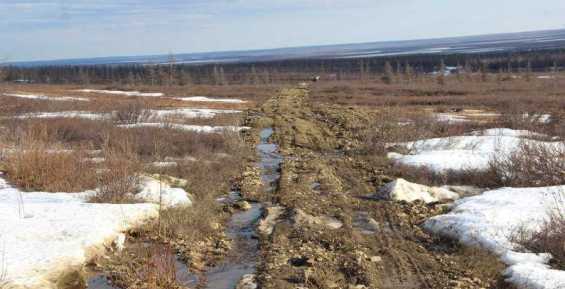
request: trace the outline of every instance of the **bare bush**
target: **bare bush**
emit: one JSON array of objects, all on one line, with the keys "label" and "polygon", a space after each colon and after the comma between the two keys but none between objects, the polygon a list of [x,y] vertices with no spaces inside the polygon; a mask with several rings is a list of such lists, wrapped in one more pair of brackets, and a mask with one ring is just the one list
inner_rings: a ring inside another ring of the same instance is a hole
[{"label": "bare bush", "polygon": [[135,101],[120,105],[115,111],[113,117],[115,122],[122,124],[133,124],[145,121],[149,118],[151,114],[148,108],[147,104],[140,100]]},{"label": "bare bush", "polygon": [[533,142],[525,140],[521,142],[519,149],[511,153],[507,157],[503,154],[494,156],[489,165],[488,171],[498,180],[499,185],[506,186],[522,187],[535,186],[544,186],[561,185],[565,183],[565,148],[561,142],[556,142],[551,145],[547,144]]},{"label": "bare bush", "polygon": [[[7,266],[5,249],[5,245],[3,242],[0,245],[0,288],[7,288],[8,281],[7,278]],[[0,241],[3,241],[1,238],[2,236],[0,235]]]},{"label": "bare bush", "polygon": [[134,194],[138,191],[140,179],[139,175],[142,172],[143,166],[133,148],[133,143],[126,138],[121,140],[111,148],[107,144],[103,150],[105,159],[102,166],[99,170],[97,178],[98,192],[90,201],[94,202],[109,203],[118,203],[131,202]]},{"label": "bare bush", "polygon": [[513,241],[523,246],[524,248],[537,253],[550,253],[553,257],[552,261],[554,266],[562,270],[565,269],[565,248],[564,244],[565,236],[565,192],[555,193],[555,207],[551,212],[548,218],[538,231],[530,231],[523,229],[519,229],[512,237]]},{"label": "bare bush", "polygon": [[175,288],[176,284],[176,278],[175,255],[171,248],[168,246],[158,244],[154,244],[147,250],[145,266],[138,271],[138,278],[144,281],[144,284],[150,284],[156,288]]},{"label": "bare bush", "polygon": [[52,192],[76,192],[95,188],[95,171],[93,165],[84,161],[87,156],[87,152],[81,149],[77,150],[64,150],[59,147],[48,146],[47,144],[37,140],[41,138],[27,132],[20,139],[17,146],[6,154],[5,169],[9,178],[14,184],[27,190],[38,190]]}]

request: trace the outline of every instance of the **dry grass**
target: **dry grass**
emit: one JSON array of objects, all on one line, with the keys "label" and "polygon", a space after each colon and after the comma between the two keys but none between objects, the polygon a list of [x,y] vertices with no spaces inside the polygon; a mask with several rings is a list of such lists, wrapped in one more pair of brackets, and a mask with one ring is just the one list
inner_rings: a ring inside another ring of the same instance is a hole
[{"label": "dry grass", "polygon": [[142,172],[143,164],[135,153],[131,140],[126,139],[122,139],[120,143],[111,147],[107,146],[103,151],[104,155],[104,160],[97,176],[97,185],[98,191],[96,195],[90,199],[91,202],[110,203],[131,203],[133,195],[136,193],[139,187],[139,177]]},{"label": "dry grass", "polygon": [[565,270],[565,248],[564,244],[565,236],[565,192],[555,193],[555,206],[547,219],[543,224],[540,229],[536,231],[532,231],[521,228],[513,235],[511,239],[525,248],[530,251],[538,253],[550,253],[552,256],[552,265],[560,270]]},{"label": "dry grass", "polygon": [[555,143],[555,146],[548,146],[525,141],[520,144],[519,149],[506,157],[495,156],[489,164],[489,171],[486,173],[496,178],[498,186],[527,187],[535,187],[561,185],[565,184],[565,147],[561,146],[562,143]]},{"label": "dry grass", "polygon": [[107,258],[103,260],[101,265],[109,271],[114,284],[121,288],[160,289],[168,289],[183,288],[176,283],[176,264],[175,253],[168,245],[156,243],[137,242],[128,245],[124,250],[113,255],[112,258]]},{"label": "dry grass", "polygon": [[62,146],[51,145],[41,140],[46,138],[41,134],[37,135],[32,131],[24,131],[14,137],[16,141],[12,149],[7,150],[3,160],[8,177],[14,184],[26,190],[38,190],[52,192],[77,192],[95,188],[96,185],[95,170],[93,165],[85,160],[88,156],[87,150],[80,149],[71,151],[64,150]]}]

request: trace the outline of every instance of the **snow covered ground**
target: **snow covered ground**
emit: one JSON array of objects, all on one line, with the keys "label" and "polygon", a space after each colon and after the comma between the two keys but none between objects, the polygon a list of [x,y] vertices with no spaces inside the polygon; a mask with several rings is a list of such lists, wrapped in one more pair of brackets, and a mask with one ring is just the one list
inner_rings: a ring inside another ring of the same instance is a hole
[{"label": "snow covered ground", "polygon": [[419,200],[429,203],[437,202],[445,200],[455,200],[459,198],[458,194],[446,188],[438,187],[431,187],[409,182],[403,179],[398,179],[385,185],[380,189],[376,196],[377,197],[389,200],[412,202]]},{"label": "snow covered ground", "polygon": [[80,89],[79,92],[94,93],[104,94],[119,95],[130,96],[151,97],[160,97],[164,95],[163,93],[144,93],[137,91],[127,91],[109,90],[105,90],[85,89]]},{"label": "snow covered ground", "polygon": [[87,98],[75,97],[66,97],[68,96],[59,97],[40,95],[29,94],[25,94],[17,93],[19,94],[11,93],[5,93],[2,95],[20,98],[31,99],[43,100],[62,101],[91,101]]},{"label": "snow covered ground", "polygon": [[564,142],[554,141],[551,142],[529,139],[529,137],[540,137],[541,135],[522,130],[500,129],[490,129],[480,132],[476,132],[471,135],[429,139],[406,143],[396,144],[410,151],[410,153],[405,155],[397,153],[389,153],[388,157],[394,160],[395,163],[416,167],[423,166],[437,172],[444,172],[450,170],[460,171],[465,169],[476,170],[485,170],[494,156],[504,157],[517,150],[522,142],[527,142],[528,144],[545,146],[559,148],[565,148]]},{"label": "snow covered ground", "polygon": [[239,104],[243,103],[247,103],[248,102],[240,99],[222,98],[212,98],[204,96],[194,96],[192,97],[176,97],[175,99],[184,101],[195,102],[211,102],[232,103]]},{"label": "snow covered ground", "polygon": [[[6,279],[14,285],[32,288],[49,288],[49,280],[55,272],[85,263],[95,247],[112,241],[119,237],[120,233],[139,223],[156,216],[158,207],[153,204],[131,204],[123,205],[86,203],[85,199],[96,192],[70,193],[47,193],[43,192],[23,193],[7,184],[0,176],[0,264],[5,264]],[[171,187],[164,183],[159,190],[159,184],[155,179],[143,177],[141,193],[136,196],[146,201],[155,202],[159,200],[159,194],[162,193],[165,205],[191,205],[190,197],[184,190]]]},{"label": "snow covered ground", "polygon": [[21,114],[15,117],[20,119],[31,118],[41,118],[45,119],[54,118],[80,118],[92,120],[109,120],[112,118],[112,114],[108,113],[97,113],[85,111],[65,111],[61,112],[47,112],[27,113]]},{"label": "snow covered ground", "polygon": [[219,114],[227,114],[242,113],[238,110],[211,109],[203,108],[179,108],[181,109],[159,110],[149,110],[152,119],[156,118],[175,117],[175,116],[187,118],[211,118]]},{"label": "snow covered ground", "polygon": [[144,127],[163,128],[167,128],[179,130],[190,131],[205,133],[216,133],[224,131],[238,131],[250,129],[249,127],[233,126],[210,126],[194,125],[190,125],[170,123],[135,123],[137,124],[119,125],[119,127],[126,128],[140,128]]},{"label": "snow covered ground", "polygon": [[451,212],[447,214],[434,217],[425,223],[425,228],[438,234],[458,239],[462,242],[469,245],[479,245],[497,254],[509,266],[505,272],[506,279],[521,288],[538,289],[552,289],[565,288],[565,271],[551,269],[547,264],[550,258],[549,254],[520,253],[517,249],[517,245],[511,242],[511,237],[517,228],[524,228],[530,230],[537,230],[548,217],[551,211],[556,209],[556,196],[565,195],[565,185],[556,187],[534,188],[504,188],[486,192],[481,195],[462,199],[455,203]]}]

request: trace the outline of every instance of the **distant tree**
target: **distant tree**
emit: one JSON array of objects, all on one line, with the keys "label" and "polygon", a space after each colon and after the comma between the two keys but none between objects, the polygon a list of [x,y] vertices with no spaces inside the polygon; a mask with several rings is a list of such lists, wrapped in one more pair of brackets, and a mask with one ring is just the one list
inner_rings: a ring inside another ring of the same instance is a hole
[{"label": "distant tree", "polygon": [[219,68],[219,84],[221,85],[225,85],[227,84],[225,74],[224,69],[221,65]]},{"label": "distant tree", "polygon": [[172,86],[175,82],[176,76],[176,66],[175,68],[176,62],[176,58],[174,54],[173,53],[169,53],[168,62],[168,77],[167,84],[168,86]]},{"label": "distant tree", "polygon": [[532,65],[531,60],[528,60],[527,63],[525,77],[526,81],[530,81],[532,76]]},{"label": "distant tree", "polygon": [[481,81],[486,82],[488,81],[488,75],[487,66],[485,62],[481,62],[480,65],[480,71]]},{"label": "distant tree", "polygon": [[384,73],[381,79],[382,79],[383,82],[387,84],[392,84],[392,83],[394,80],[394,74],[393,69],[389,61],[386,61],[383,69]]},{"label": "distant tree", "polygon": [[259,81],[259,80],[256,69],[255,65],[251,65],[250,72],[250,83],[253,85],[258,85]]},{"label": "distant tree", "polygon": [[439,69],[437,72],[437,82],[439,85],[443,85],[445,84],[445,80],[446,66],[444,61],[443,58],[440,62]]},{"label": "distant tree", "polygon": [[405,79],[408,83],[409,82],[412,80],[414,71],[413,70],[412,66],[408,63],[410,62],[406,62],[406,63],[404,67],[404,73]]}]

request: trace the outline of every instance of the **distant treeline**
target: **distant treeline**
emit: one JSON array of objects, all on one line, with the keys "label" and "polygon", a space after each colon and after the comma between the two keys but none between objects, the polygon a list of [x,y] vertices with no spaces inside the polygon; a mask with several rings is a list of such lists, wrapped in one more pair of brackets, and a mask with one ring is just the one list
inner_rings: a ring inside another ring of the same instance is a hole
[{"label": "distant treeline", "polygon": [[180,85],[203,84],[221,85],[234,84],[264,84],[293,82],[307,80],[314,75],[320,75],[323,79],[342,80],[365,79],[383,79],[392,74],[412,74],[416,76],[448,69],[457,73],[504,73],[557,71],[565,65],[565,49],[540,51],[503,53],[436,55],[419,55],[384,57],[345,59],[303,59],[249,63],[193,65],[176,63],[173,56],[168,64],[152,65],[107,65],[73,66],[4,67],[0,73],[0,81],[10,81],[55,84],[87,84],[124,85]]}]

